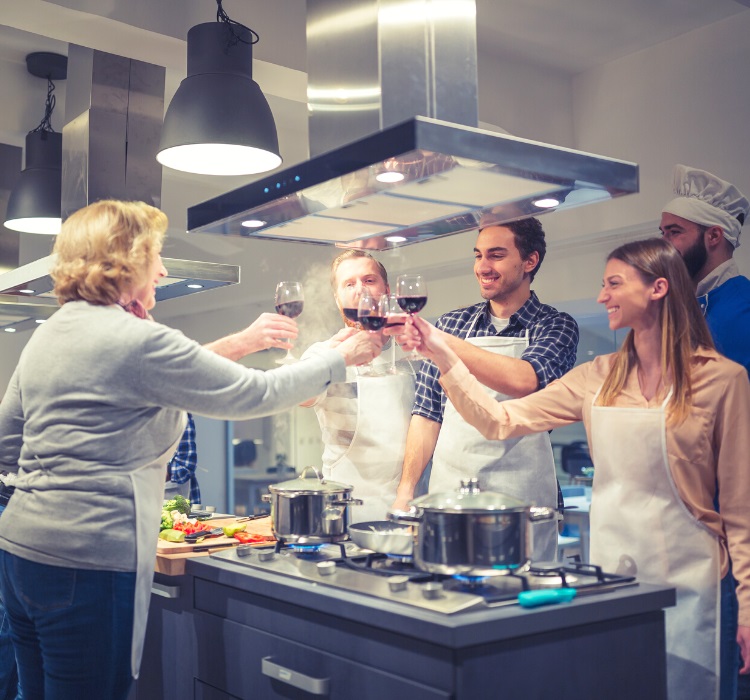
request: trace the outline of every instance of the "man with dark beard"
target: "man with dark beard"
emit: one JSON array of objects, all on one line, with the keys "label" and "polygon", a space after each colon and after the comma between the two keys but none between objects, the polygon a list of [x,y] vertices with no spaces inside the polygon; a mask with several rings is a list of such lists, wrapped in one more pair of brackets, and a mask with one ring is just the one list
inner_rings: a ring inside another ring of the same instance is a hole
[{"label": "man with dark beard", "polygon": [[[750,280],[741,274],[733,257],[734,249],[739,246],[739,236],[750,207],[748,200],[735,186],[706,171],[677,164],[673,173],[673,188],[676,196],[663,209],[660,228],[662,235],[674,245],[681,254],[696,287],[696,293],[717,349],[723,354],[743,366],[750,374]],[[738,664],[740,653],[735,639],[738,607],[733,578],[727,575],[721,582],[721,645],[722,669]],[[745,675],[721,674],[721,697],[750,700],[750,677]],[[718,512],[718,492],[714,504]]]},{"label": "man with dark beard", "polygon": [[663,209],[660,228],[662,235],[674,245],[683,257],[696,288],[696,293],[717,348],[724,355],[741,364],[750,372],[750,280],[741,274],[733,257],[734,249],[739,246],[740,232],[750,209],[749,201],[735,186],[706,171],[677,164],[674,169],[674,191],[676,196]]}]

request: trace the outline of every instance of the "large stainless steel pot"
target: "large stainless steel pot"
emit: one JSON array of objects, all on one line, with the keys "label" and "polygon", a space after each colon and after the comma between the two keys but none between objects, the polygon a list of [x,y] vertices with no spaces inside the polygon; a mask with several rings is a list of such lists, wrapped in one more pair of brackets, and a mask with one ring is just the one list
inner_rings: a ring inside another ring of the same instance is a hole
[{"label": "large stainless steel pot", "polygon": [[270,493],[262,495],[262,500],[271,504],[271,518],[273,535],[287,543],[310,544],[320,544],[340,541],[348,538],[348,506],[363,504],[362,500],[351,498],[352,486],[337,482],[327,480],[313,467],[306,467],[298,478],[268,486]]},{"label": "large stainless steel pot", "polygon": [[501,575],[528,564],[531,547],[531,523],[555,518],[554,508],[532,507],[504,494],[480,490],[475,478],[461,481],[461,486],[456,492],[429,494],[411,502],[409,511],[389,513],[389,519],[401,523],[414,523],[417,529],[414,547],[414,561],[419,568],[430,572],[450,575],[483,576]]}]

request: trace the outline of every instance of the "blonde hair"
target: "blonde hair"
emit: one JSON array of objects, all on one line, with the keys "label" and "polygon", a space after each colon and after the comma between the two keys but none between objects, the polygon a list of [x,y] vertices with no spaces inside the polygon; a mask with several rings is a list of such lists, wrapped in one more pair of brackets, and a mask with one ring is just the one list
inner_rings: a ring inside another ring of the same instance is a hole
[{"label": "blonde hair", "polygon": [[[661,238],[651,238],[632,242],[619,247],[609,254],[607,260],[616,259],[634,268],[644,283],[651,284],[661,277],[668,281],[668,293],[659,301],[659,320],[661,328],[661,372],[666,385],[671,379],[672,395],[669,404],[669,421],[678,424],[684,421],[689,412],[691,404],[691,382],[690,363],[693,352],[700,346],[714,348],[709,330],[696,299],[693,285],[681,256],[671,243]],[[634,344],[634,333],[631,329],[617,354],[612,367],[603,385],[598,402],[602,406],[612,405],[622,390],[630,373],[639,364]]]},{"label": "blonde hair", "polygon": [[386,269],[382,263],[377,260],[369,253],[360,249],[347,249],[333,260],[331,266],[331,274],[330,279],[331,285],[334,291],[336,290],[336,277],[338,269],[341,263],[347,260],[358,258],[367,258],[374,262],[386,288],[388,288],[388,278]]},{"label": "blonde hair", "polygon": [[125,291],[144,279],[153,256],[160,253],[168,223],[166,215],[158,209],[143,202],[127,202],[112,200],[102,200],[76,211],[64,223],[54,245],[53,252],[57,257],[50,274],[54,282],[54,291],[61,305],[69,301],[83,300],[96,305],[109,305],[117,302]]}]

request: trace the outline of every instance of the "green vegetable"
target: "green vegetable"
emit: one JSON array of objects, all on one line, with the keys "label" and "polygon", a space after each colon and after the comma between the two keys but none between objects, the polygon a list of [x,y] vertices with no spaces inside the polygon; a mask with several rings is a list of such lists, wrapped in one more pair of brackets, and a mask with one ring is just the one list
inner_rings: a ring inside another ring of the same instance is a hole
[{"label": "green vegetable", "polygon": [[163,505],[163,510],[170,512],[176,510],[188,516],[191,510],[191,503],[181,495],[177,495],[173,499],[165,501]]},{"label": "green vegetable", "polygon": [[247,524],[234,524],[228,525],[223,527],[223,532],[226,537],[233,537],[237,533],[245,530]]},{"label": "green vegetable", "polygon": [[171,516],[171,512],[163,509],[161,516],[161,520],[160,529],[161,531],[173,528],[174,523]]},{"label": "green vegetable", "polygon": [[172,529],[165,529],[159,533],[159,538],[171,542],[183,542],[185,539],[185,533],[181,531]]}]

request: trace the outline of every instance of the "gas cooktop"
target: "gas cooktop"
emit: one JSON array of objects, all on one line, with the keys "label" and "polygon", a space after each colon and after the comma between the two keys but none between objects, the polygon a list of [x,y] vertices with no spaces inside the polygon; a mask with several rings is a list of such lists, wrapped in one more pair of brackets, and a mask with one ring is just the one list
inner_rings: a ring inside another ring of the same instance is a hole
[{"label": "gas cooktop", "polygon": [[519,593],[529,590],[575,588],[578,595],[603,593],[620,587],[637,585],[635,578],[605,573],[598,566],[573,562],[536,563],[511,571],[501,572],[496,576],[482,578],[461,576],[454,577],[420,571],[408,557],[394,557],[365,550],[348,541],[343,543],[301,547],[280,544],[267,548],[244,546],[213,552],[209,556],[238,565],[294,578],[442,613],[450,614],[468,610],[517,604]]}]

